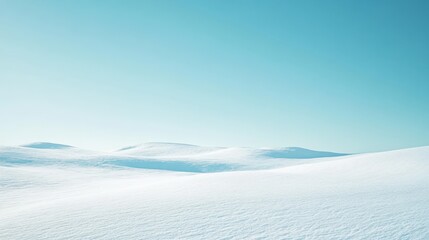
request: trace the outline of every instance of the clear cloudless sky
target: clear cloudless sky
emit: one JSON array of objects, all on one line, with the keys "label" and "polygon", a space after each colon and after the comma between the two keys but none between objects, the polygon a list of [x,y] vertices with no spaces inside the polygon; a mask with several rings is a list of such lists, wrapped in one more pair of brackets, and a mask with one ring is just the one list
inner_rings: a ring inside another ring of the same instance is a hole
[{"label": "clear cloudless sky", "polygon": [[429,1],[361,0],[314,1],[300,0],[259,1],[245,0],[200,0],[196,1],[166,0],[141,1],[79,0],[0,0],[0,145],[14,145],[37,141],[50,141],[88,148],[106,150],[151,141],[179,142],[203,145],[265,147],[297,146],[322,150],[349,152],[366,152],[429,145]]}]

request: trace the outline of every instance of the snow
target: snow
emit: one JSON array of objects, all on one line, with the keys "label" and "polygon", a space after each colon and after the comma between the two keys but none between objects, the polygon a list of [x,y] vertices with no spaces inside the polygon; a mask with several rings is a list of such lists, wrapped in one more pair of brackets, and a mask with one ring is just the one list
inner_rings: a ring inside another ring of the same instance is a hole
[{"label": "snow", "polygon": [[166,143],[148,143],[112,152],[98,152],[71,147],[57,148],[0,147],[0,239],[217,239],[429,239],[429,147],[424,147],[376,153],[346,155],[295,148],[267,149],[203,147],[193,145]]},{"label": "snow", "polygon": [[274,158],[294,158],[298,159],[303,158],[316,158],[325,157],[342,156],[348,154],[318,151],[316,151],[297,147],[279,148],[275,149],[269,148],[258,149],[246,148],[209,147],[205,147],[187,144],[169,143],[154,143],[147,143],[135,146],[127,147],[119,150],[120,153],[129,155],[140,156],[176,157],[205,156],[216,156],[216,158],[229,158],[233,156],[241,158],[244,156],[255,155],[259,155]]},{"label": "snow", "polygon": [[32,148],[47,149],[60,149],[69,148],[73,147],[69,145],[60,144],[45,142],[37,142],[33,143],[22,145],[22,147]]}]

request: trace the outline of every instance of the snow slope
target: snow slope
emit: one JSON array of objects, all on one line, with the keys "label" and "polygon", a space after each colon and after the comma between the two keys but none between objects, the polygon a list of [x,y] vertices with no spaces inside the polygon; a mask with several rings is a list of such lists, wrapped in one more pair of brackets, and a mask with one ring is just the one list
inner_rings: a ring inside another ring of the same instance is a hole
[{"label": "snow slope", "polygon": [[122,167],[165,170],[184,172],[216,172],[236,170],[265,169],[305,162],[301,159],[308,159],[320,157],[337,156],[343,156],[347,154],[316,151],[300,148],[264,149],[241,148],[207,147],[186,144],[170,143],[148,143],[126,148],[113,152],[102,153],[60,144],[43,142],[24,145],[17,147],[0,147],[0,164],[4,164],[59,165],[89,166],[106,167]]},{"label": "snow slope", "polygon": [[[271,155],[275,149],[219,148],[207,148],[190,145],[151,143],[110,153],[100,153],[74,148],[54,149],[50,148],[6,147],[0,148],[0,239],[265,239],[429,239],[429,147],[414,148],[387,152],[339,156],[299,159],[309,155],[292,155],[293,159],[281,158],[289,155]],[[131,164],[118,164],[113,161],[165,163],[171,167],[176,163],[187,164],[198,170],[211,164],[222,164],[229,167],[205,171],[184,171],[180,169],[146,168],[143,164],[136,167]],[[291,149],[280,149],[287,153]]]}]

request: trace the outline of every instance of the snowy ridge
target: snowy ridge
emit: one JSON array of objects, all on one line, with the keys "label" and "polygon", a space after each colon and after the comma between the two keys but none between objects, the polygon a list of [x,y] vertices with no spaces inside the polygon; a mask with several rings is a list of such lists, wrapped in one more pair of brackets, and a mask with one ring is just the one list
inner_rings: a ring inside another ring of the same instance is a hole
[{"label": "snowy ridge", "polygon": [[[110,153],[100,153],[78,149],[33,149],[21,147],[0,147],[0,239],[215,239],[429,239],[429,147],[423,147],[383,152],[319,158],[297,159],[280,158],[267,156],[273,149],[258,149],[236,148],[201,149],[197,146],[180,146],[172,150],[164,144],[152,144],[153,148],[149,152],[140,146]],[[121,167],[111,162],[130,160],[141,163],[147,161],[167,163],[185,164],[199,168],[204,165],[225,164],[229,167],[237,165],[237,169],[219,169],[215,171],[183,171],[129,166]],[[9,158],[22,159],[31,158],[30,162],[10,163]]]},{"label": "snowy ridge", "polygon": [[[258,155],[275,158],[294,158],[299,159],[324,157],[343,156],[348,154],[339,153],[316,151],[308,149],[296,147],[279,148],[275,149],[267,148],[258,149],[248,148],[240,148],[232,147],[234,148],[220,147],[204,147],[195,145],[176,143],[149,143],[128,147],[118,150],[122,154],[138,156],[185,156],[204,155],[224,157],[237,156],[253,156]],[[225,156],[221,155],[225,152]]]},{"label": "snowy ridge", "polygon": [[342,156],[346,154],[314,151],[306,149],[300,148],[264,149],[240,148],[212,147],[205,147],[187,144],[171,143],[148,143],[125,148],[112,152],[98,152],[76,148],[67,145],[51,143],[34,143],[16,147],[0,147],[0,165],[5,164],[33,164],[38,165],[43,164],[56,165],[97,166],[111,167],[116,166],[134,168],[152,169],[187,172],[215,172],[236,170],[257,169],[266,169],[298,163],[295,159],[302,159],[333,156]]},{"label": "snowy ridge", "polygon": [[155,155],[173,155],[182,154],[180,155],[187,154],[197,154],[203,152],[213,151],[218,149],[222,149],[222,147],[204,147],[195,145],[179,143],[174,143],[153,142],[146,143],[134,146],[126,147],[117,151],[129,154],[133,154],[148,155],[148,156]]}]

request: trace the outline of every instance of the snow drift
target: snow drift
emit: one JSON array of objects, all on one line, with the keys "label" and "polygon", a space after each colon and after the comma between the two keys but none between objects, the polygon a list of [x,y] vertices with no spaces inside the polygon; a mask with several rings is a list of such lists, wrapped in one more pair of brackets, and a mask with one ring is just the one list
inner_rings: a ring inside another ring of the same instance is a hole
[{"label": "snow drift", "polygon": [[[211,148],[188,145],[149,143],[109,153],[100,153],[71,147],[61,148],[0,147],[0,239],[245,239],[429,239],[429,147],[424,147],[377,153],[345,155],[292,148],[279,149]],[[147,162],[154,163],[156,167],[146,166]]]}]

